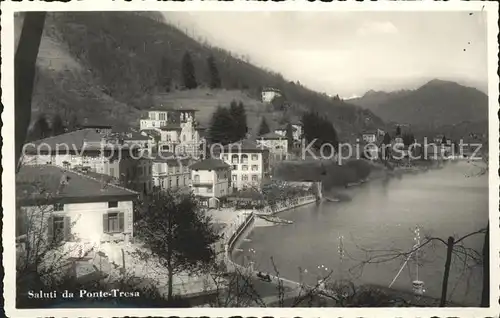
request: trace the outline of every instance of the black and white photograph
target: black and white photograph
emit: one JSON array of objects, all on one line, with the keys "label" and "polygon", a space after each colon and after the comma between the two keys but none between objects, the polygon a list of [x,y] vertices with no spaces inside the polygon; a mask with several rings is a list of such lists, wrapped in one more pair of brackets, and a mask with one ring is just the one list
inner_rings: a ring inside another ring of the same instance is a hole
[{"label": "black and white photograph", "polygon": [[[413,316],[418,310],[445,315],[491,315],[499,312],[498,127],[498,4],[482,2],[449,5],[413,4],[414,9],[371,3],[352,10],[336,10],[334,5],[320,10],[267,10],[263,3],[247,3],[230,11],[213,2],[204,10],[180,11],[156,4],[132,11],[113,1],[112,8],[79,11],[77,4],[47,4],[47,10],[29,11],[29,5],[11,3],[2,14],[3,194],[4,281],[7,316],[55,315],[57,309],[69,317],[91,308],[90,315],[131,315],[131,309],[142,309],[133,315],[290,315],[332,317],[339,308],[354,308],[340,315],[382,313],[374,307],[397,307],[397,316]],[[222,314],[222,308],[237,308]]]}]

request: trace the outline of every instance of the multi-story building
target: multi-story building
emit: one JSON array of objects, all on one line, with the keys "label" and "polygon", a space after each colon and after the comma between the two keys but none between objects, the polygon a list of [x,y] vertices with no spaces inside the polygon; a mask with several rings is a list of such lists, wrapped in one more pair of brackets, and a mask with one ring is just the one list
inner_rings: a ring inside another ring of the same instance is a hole
[{"label": "multi-story building", "polygon": [[197,162],[190,166],[191,171],[192,185],[191,185],[194,195],[202,199],[205,205],[211,208],[218,208],[220,205],[220,200],[228,195],[232,193],[231,180],[231,166],[221,160],[210,158]]},{"label": "multi-story building", "polygon": [[127,133],[122,133],[123,137],[123,142],[131,146],[133,145],[140,148],[146,148],[150,149],[154,147],[155,145],[155,140],[153,136],[148,136],[147,134],[143,134],[136,132],[125,132]]},{"label": "multi-story building", "polygon": [[[299,122],[293,122],[292,124],[291,122],[292,130],[292,134],[293,140],[295,144],[300,144],[302,140],[303,134],[303,125]],[[286,137],[287,128],[288,124],[284,124],[277,127],[273,132],[281,136]]]},{"label": "multi-story building", "polygon": [[284,136],[271,132],[266,134],[259,136],[257,140],[256,139],[257,144],[263,148],[269,149],[270,160],[271,158],[275,161],[286,160],[288,156],[288,140]]},{"label": "multi-story building", "polygon": [[189,167],[190,163],[190,159],[176,157],[173,153],[162,152],[152,155],[150,160],[152,164],[152,177],[154,186],[161,190],[188,188],[191,182],[191,175]]},{"label": "multi-story building", "polygon": [[365,142],[370,143],[375,143],[377,140],[377,135],[378,137],[377,131],[373,130],[374,131],[370,130],[363,132],[362,136],[362,140]]},{"label": "multi-story building", "polygon": [[183,109],[179,110],[150,110],[146,116],[140,120],[141,127],[141,131],[149,135],[148,130],[153,130],[158,132],[159,136],[158,140],[161,151],[165,151],[172,152],[178,155],[183,155],[198,158],[202,151],[202,146],[203,140],[202,136],[204,129],[198,125],[195,119],[195,114],[196,110]]},{"label": "multi-story building", "polygon": [[125,188],[108,183],[104,183],[99,180],[83,174],[49,165],[42,166],[22,166],[16,177],[16,194],[17,198],[16,219],[16,237],[24,239],[25,244],[45,242],[71,242],[80,241],[98,244],[101,242],[127,240],[133,236],[133,201],[138,197],[138,193]]},{"label": "multi-story building", "polygon": [[264,148],[249,140],[244,140],[226,146],[220,151],[214,150],[216,158],[220,159],[231,166],[231,183],[233,190],[237,190],[245,188],[260,187],[262,181],[267,175],[269,171],[269,150]]},{"label": "multi-story building", "polygon": [[263,103],[271,103],[275,97],[282,96],[282,94],[280,90],[273,88],[263,88],[261,94],[261,98]]},{"label": "multi-story building", "polygon": [[175,123],[180,124],[188,122],[190,120],[195,122],[195,112],[198,110],[188,109],[158,109],[154,110],[149,110],[141,117],[140,122],[140,130],[149,129],[156,129],[167,125],[168,124]]},{"label": "multi-story building", "polygon": [[[138,184],[136,178],[141,161],[139,159],[141,150],[128,145],[115,138],[108,138],[93,129],[83,129],[47,138],[26,144],[23,149],[22,163],[25,165],[32,165],[49,164],[61,167],[67,169],[75,169],[83,171],[91,171],[108,175],[119,180],[121,184],[137,189],[133,186]],[[150,184],[146,183],[145,190],[141,188],[140,190],[146,192],[150,190]],[[139,184],[144,185],[143,181]]]}]

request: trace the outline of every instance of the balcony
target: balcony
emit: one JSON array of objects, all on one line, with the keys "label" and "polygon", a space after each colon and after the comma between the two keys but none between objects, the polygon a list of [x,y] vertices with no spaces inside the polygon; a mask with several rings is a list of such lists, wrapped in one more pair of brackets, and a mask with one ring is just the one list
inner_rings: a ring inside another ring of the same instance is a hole
[{"label": "balcony", "polygon": [[197,187],[212,187],[214,185],[214,181],[212,180],[193,180],[192,182],[192,186]]}]

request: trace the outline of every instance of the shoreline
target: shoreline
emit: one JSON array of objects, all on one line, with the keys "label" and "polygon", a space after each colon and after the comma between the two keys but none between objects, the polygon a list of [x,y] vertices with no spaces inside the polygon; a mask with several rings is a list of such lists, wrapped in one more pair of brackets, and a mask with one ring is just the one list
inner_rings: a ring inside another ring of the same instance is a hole
[{"label": "shoreline", "polygon": [[[348,188],[355,188],[369,182],[387,178],[391,178],[406,174],[413,174],[425,172],[432,170],[438,170],[444,166],[441,165],[432,164],[428,165],[420,165],[409,167],[409,169],[405,167],[397,167],[393,170],[389,170],[387,167],[378,167],[372,170],[369,177],[359,183]],[[389,295],[395,295],[412,302],[412,306],[421,306],[425,304],[427,306],[432,306],[438,303],[440,299],[428,296],[424,296],[419,299],[414,298],[414,294],[408,291],[384,287],[371,284],[366,285],[380,290]],[[234,266],[242,269],[253,276],[259,271],[251,267],[246,267],[236,262],[233,258],[233,252],[240,244],[244,243],[245,238],[253,231],[254,222],[247,224],[233,236],[231,247],[227,256],[229,261]],[[307,288],[305,284],[282,277],[276,277],[269,273],[271,279],[270,284],[276,285],[281,282],[283,286],[290,287],[295,291],[304,287]],[[343,187],[333,187],[328,190],[323,189],[324,197],[320,201],[328,201],[328,192],[345,188]],[[293,209],[298,206],[293,206],[277,211],[276,214]],[[456,307],[458,303],[452,302],[447,305],[449,306]],[[363,284],[358,285],[363,287]]]}]

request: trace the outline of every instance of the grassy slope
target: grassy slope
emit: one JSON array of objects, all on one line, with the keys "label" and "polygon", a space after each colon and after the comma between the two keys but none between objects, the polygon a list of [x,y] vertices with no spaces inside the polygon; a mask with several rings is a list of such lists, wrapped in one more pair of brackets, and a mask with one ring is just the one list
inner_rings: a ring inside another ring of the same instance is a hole
[{"label": "grassy slope", "polygon": [[[64,117],[76,112],[80,117],[94,117],[113,122],[136,123],[141,109],[145,109],[154,105],[154,96],[166,90],[158,86],[158,72],[162,57],[168,60],[168,74],[172,79],[174,92],[165,98],[172,103],[184,103],[200,110],[200,119],[206,123],[216,105],[228,105],[231,99],[241,100],[245,103],[249,117],[249,127],[254,128],[260,121],[260,116],[265,115],[274,124],[283,114],[270,112],[258,100],[261,87],[272,86],[281,89],[292,103],[291,114],[297,116],[304,110],[311,109],[328,115],[342,136],[348,136],[367,127],[383,125],[382,121],[370,112],[339,101],[334,101],[326,96],[284,79],[279,75],[256,67],[240,59],[234,57],[228,52],[202,44],[190,38],[172,26],[164,24],[148,14],[121,13],[113,12],[104,13],[67,12],[48,14],[38,62],[38,73],[33,110],[51,113],[62,110]],[[188,92],[175,90],[181,86],[181,58],[186,51],[191,52],[198,80],[202,85],[208,81],[206,58],[212,53],[217,62],[223,85],[228,91],[211,92],[211,96],[203,89]]]}]

